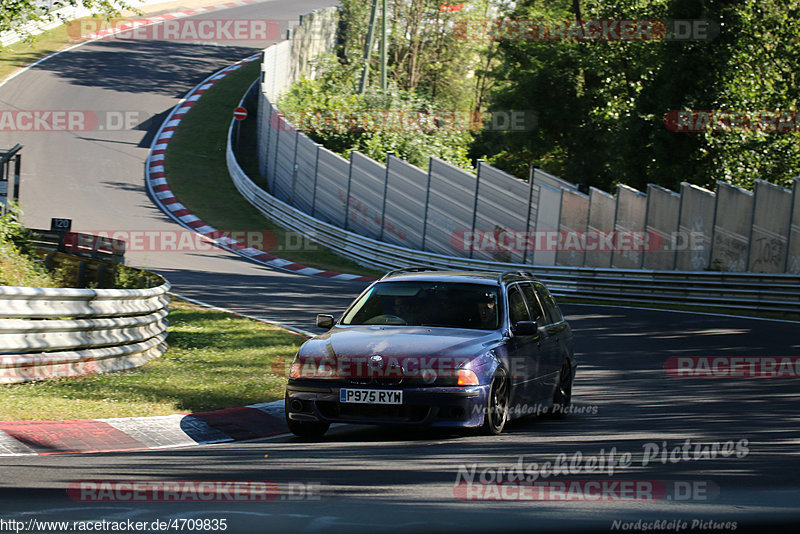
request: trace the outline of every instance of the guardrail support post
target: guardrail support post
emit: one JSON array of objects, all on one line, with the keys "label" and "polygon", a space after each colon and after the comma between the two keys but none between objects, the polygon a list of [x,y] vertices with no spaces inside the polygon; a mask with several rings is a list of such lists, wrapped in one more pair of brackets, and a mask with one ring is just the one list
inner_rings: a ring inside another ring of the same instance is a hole
[{"label": "guardrail support post", "polygon": [[315,210],[316,202],[316,198],[318,183],[319,157],[321,144],[316,143],[315,166],[314,172],[312,192],[311,211],[311,216],[314,217],[316,216]]},{"label": "guardrail support post", "polygon": [[422,233],[421,250],[424,251],[425,247],[426,234],[428,218],[429,207],[430,193],[431,182],[432,168],[432,158],[429,158],[429,162],[427,178],[426,193],[424,212]]},{"label": "guardrail support post", "polygon": [[[526,221],[525,232],[531,232],[531,216],[533,197],[534,185],[533,174],[533,170],[531,169],[528,182],[529,188],[527,208]],[[529,246],[526,246],[523,255],[523,259],[522,264],[528,264],[528,258]],[[530,242],[529,239],[525,241]]]},{"label": "guardrail support post", "polygon": [[345,219],[344,230],[349,230],[349,212],[351,193],[352,174],[353,164],[353,151],[351,148],[350,155],[348,171],[348,178],[346,190],[345,209]]},{"label": "guardrail support post", "polygon": [[386,154],[385,175],[384,180],[384,186],[382,203],[381,216],[380,215],[381,224],[379,236],[379,241],[383,241],[384,232],[385,224],[385,211],[386,207],[388,190],[389,172],[389,166],[390,156],[394,155],[394,151],[388,151]]},{"label": "guardrail support post", "polygon": [[[479,197],[480,178],[481,176],[481,169],[484,163],[484,159],[479,159],[478,161],[475,188],[474,192],[473,211],[471,230],[473,236],[476,229],[477,210]],[[474,251],[474,247],[470,245],[469,255],[469,259],[473,258]]]}]

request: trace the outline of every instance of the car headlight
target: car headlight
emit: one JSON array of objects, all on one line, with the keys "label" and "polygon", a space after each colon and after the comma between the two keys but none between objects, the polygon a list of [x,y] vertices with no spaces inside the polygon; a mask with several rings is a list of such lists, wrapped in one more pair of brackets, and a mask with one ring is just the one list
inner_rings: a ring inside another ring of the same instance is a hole
[{"label": "car headlight", "polygon": [[302,374],[302,365],[299,361],[295,360],[291,365],[289,374],[289,378],[293,379],[300,378]]},{"label": "car headlight", "polygon": [[457,386],[470,386],[479,385],[479,381],[477,376],[475,372],[469,369],[459,369],[457,373]]},{"label": "car headlight", "polygon": [[289,378],[293,379],[302,378],[333,378],[337,377],[337,373],[336,366],[329,361],[323,360],[320,362],[310,359],[303,360],[295,359],[290,366]]}]

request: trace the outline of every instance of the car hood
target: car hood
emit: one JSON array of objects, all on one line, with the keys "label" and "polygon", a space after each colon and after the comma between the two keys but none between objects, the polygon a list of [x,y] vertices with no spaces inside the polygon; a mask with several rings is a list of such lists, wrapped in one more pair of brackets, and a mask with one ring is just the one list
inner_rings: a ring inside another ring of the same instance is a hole
[{"label": "car hood", "polygon": [[399,326],[337,326],[325,334],[311,339],[302,346],[299,355],[303,357],[326,358],[356,358],[367,357],[378,354],[385,358],[448,357],[468,359],[480,356],[497,344],[503,338],[498,331],[469,330],[449,328],[413,327]]}]

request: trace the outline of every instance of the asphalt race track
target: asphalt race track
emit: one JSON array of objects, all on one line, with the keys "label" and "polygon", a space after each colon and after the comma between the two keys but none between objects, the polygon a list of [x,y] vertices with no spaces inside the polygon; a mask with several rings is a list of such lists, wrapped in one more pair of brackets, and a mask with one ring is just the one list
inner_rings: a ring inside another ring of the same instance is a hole
[{"label": "asphalt race track", "polygon": [[[798,375],[770,378],[732,377],[672,377],[665,367],[672,356],[787,357],[800,355],[797,323],[593,306],[565,305],[564,310],[574,330],[579,367],[574,390],[574,412],[563,419],[530,417],[511,424],[500,437],[403,429],[339,426],[317,444],[283,436],[254,441],[166,450],[97,454],[0,457],[0,532],[48,532],[48,527],[32,521],[107,521],[101,530],[126,529],[128,521],[146,523],[149,531],[220,530],[223,518],[228,532],[316,532],[325,533],[422,532],[673,531],[741,531],[763,524],[800,522]],[[76,229],[168,230],[180,228],[157,209],[144,191],[143,166],[156,124],[142,130],[65,133],[0,133],[0,147],[24,144],[22,200],[28,226],[48,227],[50,217],[72,217]],[[0,87],[2,109],[139,110],[162,117],[188,90],[214,71],[253,53],[252,47],[112,40],[88,44],[52,58]],[[130,262],[161,272],[173,283],[176,292],[227,308],[306,329],[317,311],[338,312],[362,288],[360,284],[330,281],[268,269],[223,251],[201,253],[153,252],[130,255]],[[241,501],[223,492],[214,499],[156,502],[142,495],[71,491],[79,481],[134,482],[275,482],[280,490],[267,501]],[[471,501],[456,483],[473,473],[475,483],[495,481],[499,471],[514,473],[517,465],[550,490],[514,501],[512,492],[497,500],[484,485]],[[224,16],[290,19],[329,2],[306,0],[280,1],[227,10]],[[554,464],[570,464],[570,473],[552,474]],[[50,532],[79,530],[77,525],[49,528]],[[632,500],[628,487],[638,488]]]},{"label": "asphalt race track", "polygon": [[[156,231],[183,230],[153,204],[144,188],[144,162],[160,121],[188,91],[214,72],[258,51],[271,42],[235,42],[237,46],[222,46],[185,42],[110,39],[87,44],[52,58],[0,87],[0,106],[4,109],[29,110],[91,110],[101,117],[107,112],[128,112],[144,121],[143,129],[72,132],[0,132],[0,148],[23,144],[21,199],[27,227],[49,228],[51,217],[72,218],[74,231]],[[126,252],[126,263],[147,267],[169,278],[175,293],[303,329],[312,327],[314,313],[342,309],[363,288],[363,284],[334,282],[267,269],[251,263],[231,253],[216,251],[207,252]],[[203,18],[259,18],[280,21],[282,27],[300,15],[331,4],[330,0],[271,1],[199,16]]]}]

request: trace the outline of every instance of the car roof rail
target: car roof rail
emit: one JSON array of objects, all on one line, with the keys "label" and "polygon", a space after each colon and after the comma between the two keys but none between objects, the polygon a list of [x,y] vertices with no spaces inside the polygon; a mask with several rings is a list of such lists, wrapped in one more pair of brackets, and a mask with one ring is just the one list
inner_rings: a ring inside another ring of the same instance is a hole
[{"label": "car roof rail", "polygon": [[417,266],[415,267],[409,267],[397,269],[391,271],[385,274],[381,278],[381,280],[398,274],[418,272],[435,271],[443,270],[438,268],[427,266]]},{"label": "car roof rail", "polygon": [[498,282],[502,282],[506,277],[515,276],[535,280],[539,280],[533,274],[527,271],[522,271],[520,270],[514,271],[508,270],[510,271],[504,271],[498,274]]}]

